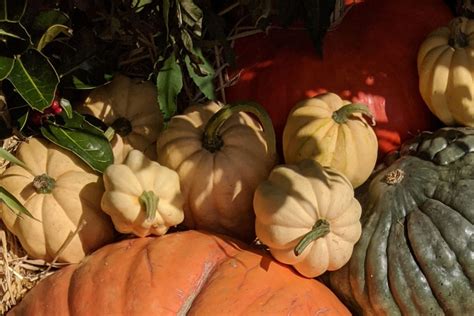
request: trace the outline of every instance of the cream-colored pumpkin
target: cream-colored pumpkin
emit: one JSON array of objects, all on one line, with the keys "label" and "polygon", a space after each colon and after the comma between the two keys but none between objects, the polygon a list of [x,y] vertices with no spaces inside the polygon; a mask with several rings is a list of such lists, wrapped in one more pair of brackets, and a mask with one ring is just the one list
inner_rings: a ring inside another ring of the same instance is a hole
[{"label": "cream-colored pumpkin", "polygon": [[156,87],[152,82],[132,79],[123,75],[117,75],[110,83],[95,89],[89,94],[83,104],[77,105],[77,111],[81,113],[91,115],[103,121],[106,125],[114,128],[116,132],[123,138],[125,156],[132,149],[137,149],[143,152],[151,159],[156,159],[156,139],[163,126],[163,120],[161,112],[158,105]]},{"label": "cream-colored pumpkin", "polygon": [[301,101],[293,108],[288,117],[283,134],[283,151],[286,164],[293,164],[305,159],[313,159],[325,166],[331,167],[343,173],[350,181],[355,188],[361,185],[370,175],[374,169],[377,158],[378,142],[374,131],[363,115],[371,116],[367,106],[359,104],[352,104],[333,93],[325,93],[312,98]]},{"label": "cream-colored pumpkin", "polygon": [[104,190],[101,178],[88,167],[85,163],[72,153],[42,139],[32,138],[21,144],[16,155],[30,170],[24,168],[17,165],[10,166],[0,177],[0,184],[18,199],[38,221],[34,220],[27,216],[18,217],[5,204],[1,204],[2,218],[5,225],[13,234],[17,236],[22,246],[31,257],[52,261],[69,236],[76,232],[79,226],[83,226],[60,253],[58,262],[78,262],[86,255],[113,240],[114,234],[113,224],[108,216],[100,210],[100,202]]},{"label": "cream-colored pumpkin", "polygon": [[326,271],[333,271],[342,267],[351,257],[354,244],[359,240],[361,233],[360,217],[361,213],[361,206],[355,198],[353,189],[347,178],[340,173],[330,168],[322,166],[314,160],[307,159],[300,162],[296,165],[281,165],[274,168],[268,179],[260,184],[256,190],[253,203],[256,216],[256,233],[261,242],[268,246],[273,256],[280,262],[294,266],[302,275],[312,278],[320,275]]},{"label": "cream-colored pumpkin", "polygon": [[181,193],[178,173],[154,161],[149,160],[143,153],[137,150],[131,150],[123,164],[115,164],[108,166],[103,175],[105,190],[101,203],[103,211],[111,217],[115,227],[120,233],[132,233],[140,237],[151,235],[163,235],[168,231],[169,227],[177,225],[182,222],[184,217],[183,208],[184,201]]},{"label": "cream-colored pumpkin", "polygon": [[[258,184],[267,177],[276,160],[274,131],[270,120],[262,108],[256,109],[248,105],[225,107],[213,101],[205,105],[188,106],[184,114],[172,117],[166,130],[161,133],[157,142],[158,162],[178,172],[185,201],[184,207],[185,217],[184,222],[187,227],[208,230],[226,234],[246,240],[251,240],[254,236],[254,213],[252,207],[252,202],[254,191]],[[263,130],[259,123],[244,112],[234,113],[240,110],[251,111],[260,116],[263,126]]]},{"label": "cream-colored pumpkin", "polygon": [[474,82],[473,78],[474,68],[474,21],[463,17],[459,17],[452,20],[449,25],[438,28],[428,35],[419,48],[417,62],[419,78],[419,89],[423,99],[433,114],[437,116],[445,125],[455,125],[459,124],[470,127],[474,127]]}]

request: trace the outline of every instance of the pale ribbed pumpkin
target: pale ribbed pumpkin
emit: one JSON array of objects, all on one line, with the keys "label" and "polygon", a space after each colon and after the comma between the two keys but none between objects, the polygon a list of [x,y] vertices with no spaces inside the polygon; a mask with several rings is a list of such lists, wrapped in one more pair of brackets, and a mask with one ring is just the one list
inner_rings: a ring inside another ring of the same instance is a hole
[{"label": "pale ribbed pumpkin", "polygon": [[283,134],[283,151],[286,164],[293,164],[305,159],[313,159],[325,166],[331,167],[343,173],[350,181],[355,188],[362,184],[371,174],[377,160],[377,153],[378,147],[376,134],[363,116],[368,116],[373,121],[372,115],[367,107],[362,104],[352,104],[348,101],[343,100],[337,95],[333,93],[325,93],[312,98],[301,101],[293,108],[288,117]]},{"label": "pale ribbed pumpkin", "polygon": [[108,166],[103,175],[105,190],[101,202],[102,210],[110,216],[116,229],[122,233],[132,233],[140,237],[152,234],[157,235],[163,235],[168,231],[169,227],[177,225],[183,221],[183,199],[180,189],[179,178],[176,172],[149,159],[141,152],[137,150],[131,150],[123,164],[115,164]]},{"label": "pale ribbed pumpkin", "polygon": [[303,275],[307,277],[316,277],[327,271],[339,270],[350,259],[354,245],[358,240],[361,234],[361,225],[359,221],[361,213],[361,206],[354,196],[354,191],[348,179],[340,173],[328,167],[324,167],[312,160],[304,160],[296,165],[281,165],[274,168],[268,179],[259,185],[254,195],[254,208],[256,215],[256,233],[259,240],[269,247],[270,251],[275,258],[281,262],[292,265]]},{"label": "pale ribbed pumpkin", "polygon": [[24,162],[29,170],[17,165],[10,166],[0,177],[0,184],[20,201],[37,220],[34,220],[27,216],[18,217],[5,204],[1,204],[2,218],[5,225],[13,234],[17,236],[22,246],[31,257],[49,261],[53,260],[70,235],[74,233],[80,228],[76,235],[70,240],[57,258],[59,262],[79,262],[85,255],[113,240],[114,230],[109,217],[100,209],[100,202],[104,190],[101,178],[90,169],[85,163],[72,153],[54,144],[38,138],[32,138],[21,144],[16,154],[17,158]]},{"label": "pale ribbed pumpkin", "polygon": [[132,149],[137,149],[143,152],[151,159],[156,159],[156,139],[163,126],[163,119],[158,105],[157,96],[157,90],[155,85],[148,81],[141,81],[127,77],[123,75],[117,75],[110,83],[95,89],[89,94],[83,104],[77,105],[77,111],[83,114],[91,115],[101,120],[108,126],[113,128],[123,139],[124,147],[124,157]]},{"label": "pale ribbed pumpkin", "polygon": [[438,28],[428,35],[419,48],[417,62],[419,78],[419,88],[421,95],[431,111],[446,125],[455,125],[474,126],[474,82],[472,74],[474,73],[474,21],[463,17],[454,18],[447,26]]},{"label": "pale ribbed pumpkin", "polygon": [[[265,179],[276,162],[274,130],[271,122],[264,109],[255,104],[239,103],[227,107],[213,101],[205,105],[196,105],[187,108],[184,114],[174,116],[170,121],[167,128],[161,133],[157,141],[158,163],[177,171],[180,177],[181,187],[185,200],[184,209],[185,215],[184,224],[190,228],[204,229],[226,234],[246,240],[251,240],[254,236],[254,215],[252,204],[254,190],[261,181]],[[242,111],[247,111],[257,115],[264,128],[253,118]]]}]

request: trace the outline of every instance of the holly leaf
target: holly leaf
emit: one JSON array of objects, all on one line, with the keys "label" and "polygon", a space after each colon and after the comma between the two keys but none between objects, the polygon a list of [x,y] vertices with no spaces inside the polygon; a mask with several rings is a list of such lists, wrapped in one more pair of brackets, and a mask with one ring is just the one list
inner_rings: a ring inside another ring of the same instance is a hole
[{"label": "holly leaf", "polygon": [[41,112],[45,109],[50,106],[55,96],[56,89],[59,82],[59,78],[54,68],[47,58],[42,53],[35,49],[29,49],[23,54],[15,58],[14,66],[7,78],[26,102],[33,108]]},{"label": "holly leaf", "polygon": [[20,21],[20,20],[25,12],[26,8],[26,5],[27,1],[25,0],[2,0],[0,3],[0,21]]},{"label": "holly leaf", "polygon": [[20,54],[27,50],[31,43],[30,37],[27,31],[20,23],[14,22],[2,21],[0,24],[0,55],[4,56],[13,57],[13,55]]},{"label": "holly leaf", "polygon": [[158,74],[157,79],[158,99],[159,107],[163,114],[165,122],[167,121],[177,112],[177,95],[181,92],[183,85],[183,77],[181,69],[177,61],[174,53],[165,60],[163,65]]},{"label": "holly leaf", "polygon": [[12,163],[17,165],[27,170],[31,170],[25,165],[26,164],[17,158],[12,154],[5,149],[0,147],[0,158],[1,158]]},{"label": "holly leaf", "polygon": [[196,62],[192,62],[190,56],[186,54],[185,60],[186,66],[189,74],[193,81],[200,90],[208,99],[213,100],[215,99],[215,88],[213,82],[215,72],[212,66],[205,58],[199,48],[194,48],[194,54],[200,59]]},{"label": "holly leaf", "polygon": [[14,58],[9,57],[5,56],[0,56],[0,81],[5,79],[10,73],[13,67],[14,63]]},{"label": "holly leaf", "polygon": [[55,39],[58,35],[63,34],[69,37],[73,36],[72,35],[72,29],[64,25],[59,24],[55,24],[55,25],[50,26],[43,34],[38,42],[37,47],[38,51],[40,51],[49,43]]},{"label": "holly leaf", "polygon": [[46,31],[49,28],[54,25],[61,25],[70,26],[70,19],[68,15],[61,11],[57,10],[48,10],[39,13],[34,19],[32,25],[33,30],[41,33]]},{"label": "holly leaf", "polygon": [[105,136],[102,131],[89,123],[80,114],[73,112],[73,117],[65,120],[66,124],[62,125],[52,121],[47,121],[40,129],[43,136],[57,145],[74,153],[94,170],[102,173],[114,160],[111,144]]}]

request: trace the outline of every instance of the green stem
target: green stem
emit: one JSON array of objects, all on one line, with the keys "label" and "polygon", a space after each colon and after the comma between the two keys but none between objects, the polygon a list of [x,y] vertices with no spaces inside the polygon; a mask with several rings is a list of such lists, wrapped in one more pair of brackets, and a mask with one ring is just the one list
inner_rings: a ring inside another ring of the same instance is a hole
[{"label": "green stem", "polygon": [[115,131],[113,127],[111,126],[109,126],[104,133],[104,135],[107,139],[110,143],[111,142],[115,134]]},{"label": "green stem", "polygon": [[375,121],[374,117],[372,113],[367,106],[367,105],[359,103],[351,103],[353,104],[348,104],[343,106],[332,114],[332,118],[336,123],[341,124],[345,123],[348,121],[349,117],[355,113],[361,113],[366,116],[370,118],[370,123],[373,127],[375,125]]},{"label": "green stem", "polygon": [[330,231],[330,223],[323,219],[318,219],[317,221],[310,231],[304,235],[294,249],[294,253],[297,257],[298,256],[303,252],[310,243],[318,239],[319,238],[326,236]]},{"label": "green stem", "polygon": [[55,179],[54,179],[46,174],[42,174],[42,175],[35,176],[32,184],[38,194],[47,194],[51,193],[55,186]]},{"label": "green stem", "polygon": [[146,220],[149,221],[153,220],[155,218],[159,199],[153,191],[145,191],[140,195],[139,199],[140,203],[145,207],[146,216]]},{"label": "green stem", "polygon": [[455,48],[455,49],[462,48],[468,46],[468,37],[462,30],[463,21],[462,18],[456,18],[451,21],[449,25],[450,33],[449,41],[449,45]]},{"label": "green stem", "polygon": [[223,141],[219,134],[220,129],[227,119],[228,119],[234,114],[240,112],[248,112],[254,114],[260,122],[263,128],[268,148],[268,153],[273,156],[276,156],[276,138],[272,122],[266,110],[258,103],[250,101],[241,101],[224,106],[210,118],[205,127],[203,138],[203,147],[209,151],[212,152],[218,151],[223,145]]}]

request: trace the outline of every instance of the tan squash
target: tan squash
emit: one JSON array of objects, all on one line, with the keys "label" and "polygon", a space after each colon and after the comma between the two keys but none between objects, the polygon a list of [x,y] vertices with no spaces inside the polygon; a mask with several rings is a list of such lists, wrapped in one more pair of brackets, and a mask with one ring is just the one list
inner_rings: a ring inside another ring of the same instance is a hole
[{"label": "tan squash", "polygon": [[371,174],[376,163],[378,146],[377,139],[374,131],[365,118],[366,115],[373,120],[371,113],[365,105],[359,104],[352,104],[333,93],[326,93],[309,99],[304,100],[295,105],[288,117],[283,134],[283,151],[286,164],[293,164],[305,159],[313,159],[325,166],[331,167],[343,173],[350,181],[355,188],[361,185]]},{"label": "tan squash", "polygon": [[103,175],[105,191],[101,201],[102,210],[110,216],[116,229],[122,233],[132,233],[140,237],[151,235],[163,235],[168,231],[169,227],[177,225],[182,222],[184,217],[183,208],[184,201],[181,193],[178,173],[168,168],[148,159],[143,153],[137,150],[131,150],[123,164],[115,164],[108,166]]},{"label": "tan squash", "polygon": [[474,71],[474,21],[463,17],[457,17],[446,26],[440,27],[429,34],[419,47],[417,62],[419,78],[419,89],[423,99],[431,111],[435,115],[446,125],[455,125],[459,124],[470,127],[474,127],[474,83],[472,75]]},{"label": "tan squash", "polygon": [[[81,160],[70,152],[42,139],[32,138],[21,144],[16,154],[19,159],[23,161],[29,170],[17,165],[10,166],[0,177],[0,184],[19,200],[37,220],[34,220],[27,216],[18,217],[5,204],[1,204],[2,219],[5,225],[13,234],[17,236],[22,246],[31,257],[51,261],[55,258],[64,243],[68,245],[61,250],[58,258],[58,262],[79,262],[85,255],[113,240],[114,230],[109,217],[101,211],[100,202],[104,190],[101,178],[96,174]],[[69,242],[67,238],[78,231]]]},{"label": "tan squash", "polygon": [[77,111],[83,114],[91,115],[103,121],[106,125],[111,127],[123,138],[124,146],[124,157],[132,149],[137,149],[145,153],[151,159],[156,159],[156,139],[163,126],[163,119],[158,105],[157,96],[157,90],[155,85],[148,81],[144,82],[121,75],[117,75],[110,83],[95,89],[89,94],[83,104],[77,105]]},{"label": "tan squash", "polygon": [[360,217],[361,213],[361,206],[355,198],[353,189],[347,178],[340,173],[330,168],[322,166],[314,160],[306,159],[295,165],[281,165],[274,168],[268,179],[260,184],[256,190],[253,203],[256,216],[256,233],[261,242],[268,246],[273,256],[280,262],[292,265],[303,275],[307,277],[316,277],[327,271],[333,271],[340,268],[349,261],[355,243],[359,240],[361,233]]},{"label": "tan squash", "polygon": [[[252,202],[254,191],[258,184],[267,177],[276,160],[274,131],[266,112],[258,105],[249,103],[226,106],[213,102],[203,105],[189,106],[184,114],[172,117],[166,130],[161,133],[157,142],[158,162],[178,172],[185,201],[184,208],[185,215],[184,224],[190,228],[205,229],[247,240],[254,239],[254,213],[252,207]],[[263,125],[263,129],[257,121],[242,111],[248,111],[257,115]]]}]

